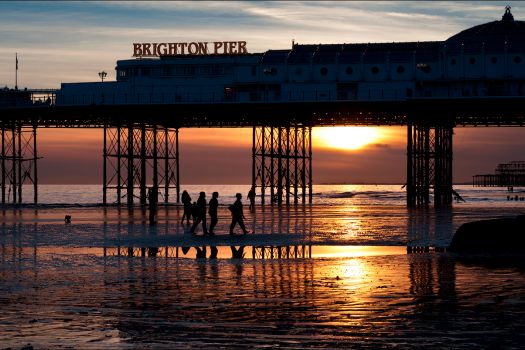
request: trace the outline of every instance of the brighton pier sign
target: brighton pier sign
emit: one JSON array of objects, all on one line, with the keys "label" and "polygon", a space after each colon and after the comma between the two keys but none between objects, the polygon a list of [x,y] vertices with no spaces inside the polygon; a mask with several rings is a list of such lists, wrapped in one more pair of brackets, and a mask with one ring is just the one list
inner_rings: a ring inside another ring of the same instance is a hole
[{"label": "brighton pier sign", "polygon": [[133,57],[151,57],[170,56],[193,55],[207,55],[211,54],[220,55],[248,54],[245,41],[220,41],[216,42],[201,42],[167,43],[133,43]]}]

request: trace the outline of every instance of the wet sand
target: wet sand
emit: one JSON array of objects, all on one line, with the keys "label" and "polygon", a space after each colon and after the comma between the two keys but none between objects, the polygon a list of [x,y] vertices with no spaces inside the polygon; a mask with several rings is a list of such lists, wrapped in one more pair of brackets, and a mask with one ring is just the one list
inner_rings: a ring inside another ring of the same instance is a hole
[{"label": "wet sand", "polygon": [[525,340],[525,285],[523,262],[500,263],[494,258],[483,258],[494,262],[494,266],[485,266],[477,261],[463,261],[456,256],[445,253],[367,255],[342,258],[254,259],[195,259],[190,251],[187,258],[95,256],[91,254],[44,252],[33,254],[15,250],[2,254],[0,277],[0,301],[2,308],[0,319],[0,343],[4,347],[19,347],[30,342],[35,349],[64,348],[86,349],[233,348],[274,347],[297,348],[423,348],[520,348]]},{"label": "wet sand", "polygon": [[[463,221],[490,214],[503,216],[496,208],[470,211],[464,208],[452,212],[410,211],[401,207],[332,207],[258,211],[254,216],[247,214],[248,224],[255,234],[232,237],[226,234],[229,221],[224,207],[220,212],[219,236],[211,238],[193,237],[178,221],[179,208],[160,209],[158,227],[150,228],[144,212],[99,208],[53,208],[4,212],[0,238],[0,348],[20,348],[29,342],[36,349],[101,349],[246,348],[276,347],[289,348],[453,348],[457,349],[490,348],[519,349],[525,342],[525,262],[523,257],[469,257],[447,253],[406,254],[406,244],[421,242],[445,244],[454,228]],[[232,259],[231,245],[246,246],[243,259]],[[206,259],[196,258],[197,252],[193,246],[206,247]],[[272,256],[267,249],[264,259],[252,246],[272,248]],[[64,213],[73,215],[73,224],[64,224]],[[210,259],[211,246],[217,246],[217,259]]]}]

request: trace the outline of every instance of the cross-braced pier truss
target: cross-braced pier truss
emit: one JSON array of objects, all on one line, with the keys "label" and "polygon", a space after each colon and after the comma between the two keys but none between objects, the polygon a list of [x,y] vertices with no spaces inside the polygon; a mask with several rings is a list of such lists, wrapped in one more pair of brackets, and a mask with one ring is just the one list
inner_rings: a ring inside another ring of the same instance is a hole
[{"label": "cross-braced pier truss", "polygon": [[173,202],[179,202],[180,193],[179,172],[178,129],[143,124],[119,125],[112,127],[104,126],[103,201],[106,205],[108,201],[108,190],[113,190],[117,193],[115,203],[122,204],[124,197],[127,205],[133,205],[135,197],[143,206],[147,201],[147,186],[158,187],[159,194],[165,203],[169,202],[170,196],[175,195]]},{"label": "cross-braced pier truss", "polygon": [[1,182],[2,204],[12,203],[21,205],[23,193],[22,189],[24,184],[32,184],[34,187],[34,204],[38,202],[37,144],[37,125],[28,125],[21,123],[1,123]]},{"label": "cross-braced pier truss", "polygon": [[447,206],[452,203],[452,147],[453,129],[452,125],[440,125],[423,123],[416,121],[408,124],[407,137],[407,204],[412,207],[416,206],[425,205],[430,203],[430,189],[434,188],[434,204],[436,207]]},{"label": "cross-braced pier truss", "polygon": [[252,184],[253,188],[260,187],[261,202],[265,205],[265,197],[268,190],[272,203],[282,204],[284,202],[289,205],[291,200],[296,204],[300,201],[305,204],[308,195],[308,202],[312,203],[312,150],[311,135],[312,127],[296,124],[287,126],[267,126],[253,127],[252,170]]}]

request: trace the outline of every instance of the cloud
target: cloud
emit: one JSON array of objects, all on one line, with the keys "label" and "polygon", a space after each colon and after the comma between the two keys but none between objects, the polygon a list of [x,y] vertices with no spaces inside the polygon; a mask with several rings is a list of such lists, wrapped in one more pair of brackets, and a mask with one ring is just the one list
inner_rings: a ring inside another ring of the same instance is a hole
[{"label": "cloud", "polygon": [[386,149],[390,148],[390,145],[382,143],[377,143],[370,145],[375,148]]}]

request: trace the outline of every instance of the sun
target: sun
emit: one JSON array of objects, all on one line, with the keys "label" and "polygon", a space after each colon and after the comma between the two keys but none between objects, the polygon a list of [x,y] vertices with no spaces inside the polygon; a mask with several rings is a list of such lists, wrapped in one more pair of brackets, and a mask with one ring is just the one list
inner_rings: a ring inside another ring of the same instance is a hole
[{"label": "sun", "polygon": [[320,128],[315,128],[312,135],[314,142],[322,147],[350,150],[356,150],[361,149],[370,144],[376,143],[384,137],[380,128],[372,127],[322,127]]}]

